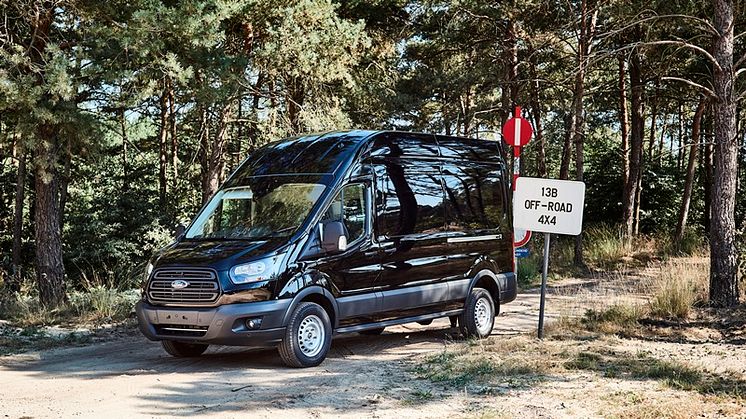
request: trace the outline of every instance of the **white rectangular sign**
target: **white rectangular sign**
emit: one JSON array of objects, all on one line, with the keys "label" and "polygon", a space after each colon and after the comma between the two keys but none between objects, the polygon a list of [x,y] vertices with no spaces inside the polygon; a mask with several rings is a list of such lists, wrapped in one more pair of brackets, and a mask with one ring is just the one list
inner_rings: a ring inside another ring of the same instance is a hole
[{"label": "white rectangular sign", "polygon": [[514,229],[521,229],[539,232],[572,235],[581,234],[585,192],[585,184],[581,182],[539,178],[519,177],[516,182],[516,186],[513,196],[513,220]]}]

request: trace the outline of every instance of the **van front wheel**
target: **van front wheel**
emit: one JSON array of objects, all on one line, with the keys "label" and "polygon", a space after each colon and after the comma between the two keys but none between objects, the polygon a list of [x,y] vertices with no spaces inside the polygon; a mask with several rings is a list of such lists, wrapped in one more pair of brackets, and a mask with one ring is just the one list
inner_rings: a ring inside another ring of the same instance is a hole
[{"label": "van front wheel", "polygon": [[205,344],[196,344],[165,340],[161,342],[162,346],[166,352],[175,357],[196,357],[205,352],[209,345]]},{"label": "van front wheel", "polygon": [[328,314],[320,305],[310,302],[303,302],[296,307],[291,316],[283,340],[278,347],[279,353],[284,363],[291,367],[310,367],[319,365],[325,358],[331,345],[332,326]]},{"label": "van front wheel", "polygon": [[493,300],[489,292],[482,288],[474,288],[470,293],[465,305],[463,313],[459,316],[459,325],[463,334],[468,337],[484,338],[490,335],[494,325],[495,312],[495,308]]}]

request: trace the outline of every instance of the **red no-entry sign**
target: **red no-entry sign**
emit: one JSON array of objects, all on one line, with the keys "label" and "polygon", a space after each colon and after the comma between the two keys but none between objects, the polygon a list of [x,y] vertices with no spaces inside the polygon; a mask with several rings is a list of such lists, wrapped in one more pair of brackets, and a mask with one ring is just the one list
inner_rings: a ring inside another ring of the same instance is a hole
[{"label": "red no-entry sign", "polygon": [[513,146],[520,147],[525,146],[532,137],[533,131],[530,122],[520,116],[520,107],[516,107],[513,117],[508,120],[503,127],[502,133],[504,141],[508,144]]}]

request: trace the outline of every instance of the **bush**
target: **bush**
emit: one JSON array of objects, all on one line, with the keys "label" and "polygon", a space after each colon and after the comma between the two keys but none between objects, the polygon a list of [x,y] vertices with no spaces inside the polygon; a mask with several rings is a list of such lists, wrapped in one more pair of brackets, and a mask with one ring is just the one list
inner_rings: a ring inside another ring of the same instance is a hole
[{"label": "bush", "polygon": [[127,318],[140,297],[139,291],[135,289],[123,290],[104,284],[96,284],[86,283],[83,290],[68,290],[67,295],[67,303],[57,308],[52,309],[41,306],[37,290],[29,280],[22,284],[20,292],[0,292],[0,319],[6,319],[15,325],[23,327],[32,326],[43,326],[67,322],[76,323],[83,323],[107,321],[121,321]]},{"label": "bush", "polygon": [[110,288],[100,285],[96,285],[82,292],[74,292],[69,294],[69,304],[77,316],[82,317],[92,317],[93,320],[103,320],[118,321],[123,320],[128,317],[139,297],[139,292],[135,290],[121,291],[114,288]]},{"label": "bush", "polygon": [[542,260],[540,255],[532,254],[528,257],[517,260],[517,277],[518,285],[523,288],[528,288],[536,286],[541,277]]}]

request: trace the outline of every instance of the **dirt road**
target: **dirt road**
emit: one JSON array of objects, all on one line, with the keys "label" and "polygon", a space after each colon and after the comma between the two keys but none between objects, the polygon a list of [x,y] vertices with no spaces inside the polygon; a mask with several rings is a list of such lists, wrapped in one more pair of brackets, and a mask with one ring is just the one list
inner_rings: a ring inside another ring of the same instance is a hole
[{"label": "dirt road", "polygon": [[[133,416],[147,417],[204,415],[208,416],[299,417],[337,416],[352,417],[401,417],[442,416],[454,409],[431,402],[423,412],[423,406],[406,406],[406,399],[422,385],[407,370],[407,360],[419,354],[441,351],[449,337],[449,325],[446,318],[428,326],[410,325],[389,328],[381,337],[342,335],[334,340],[329,358],[319,367],[308,369],[290,369],[283,366],[274,350],[244,350],[240,348],[216,347],[198,359],[177,359],[167,356],[158,345],[137,335],[101,344],[17,355],[0,358],[0,413],[6,417],[110,417]],[[521,294],[515,302],[505,306],[504,311],[498,318],[494,334],[513,334],[528,331],[535,327],[538,298],[536,293]]]}]

